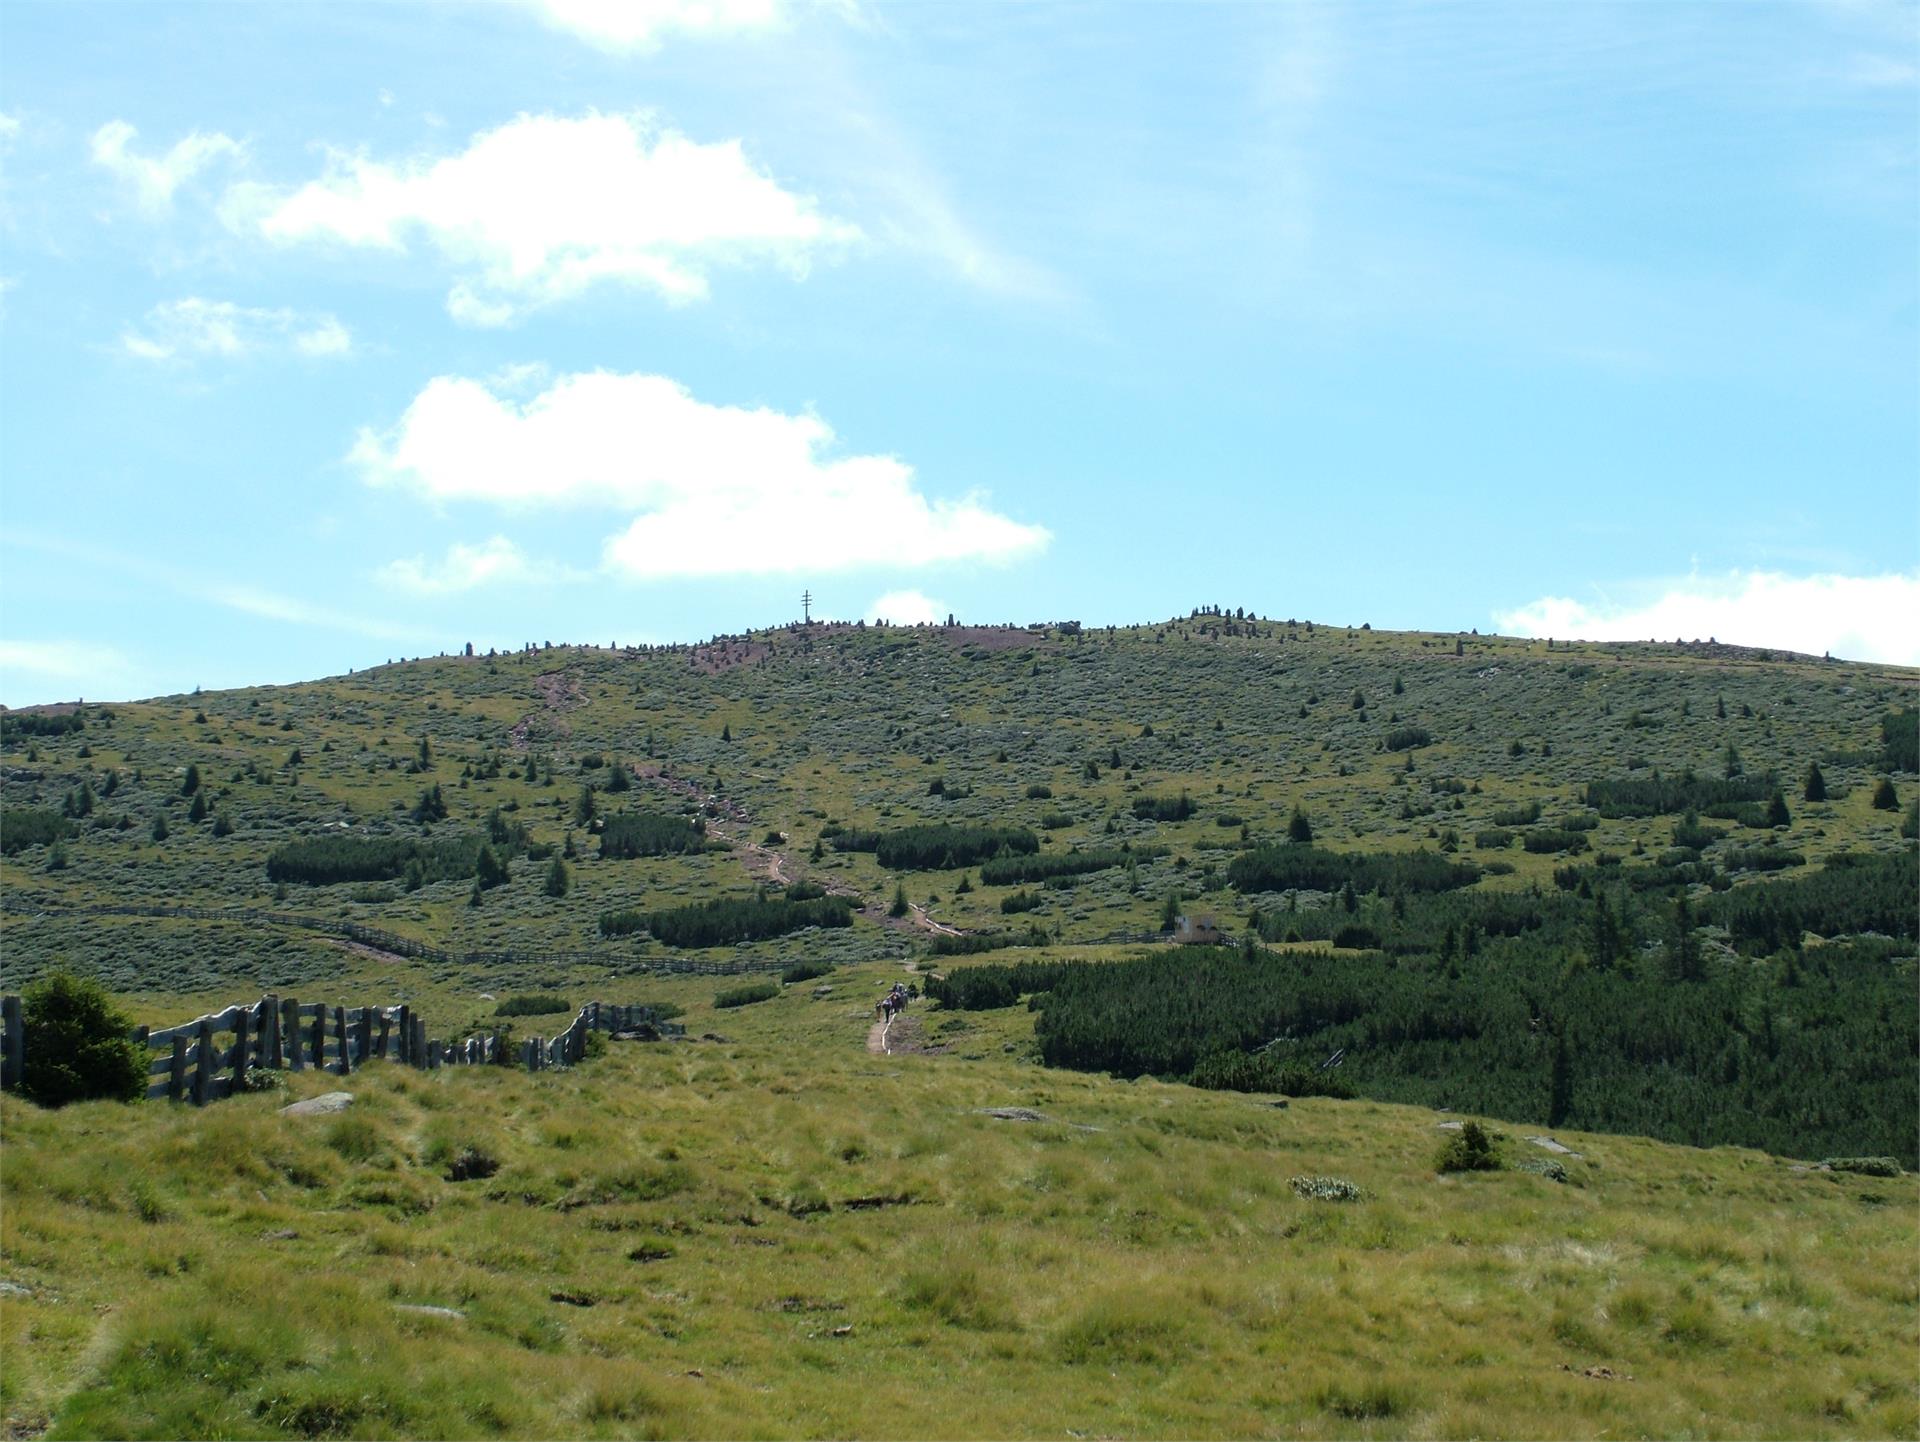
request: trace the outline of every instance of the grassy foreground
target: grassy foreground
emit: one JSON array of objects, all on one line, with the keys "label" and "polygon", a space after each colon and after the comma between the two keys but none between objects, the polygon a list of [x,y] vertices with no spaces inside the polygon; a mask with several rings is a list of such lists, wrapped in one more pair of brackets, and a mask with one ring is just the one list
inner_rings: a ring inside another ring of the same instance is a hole
[{"label": "grassy foreground", "polygon": [[[713,981],[653,981],[647,995],[682,1001],[693,1042],[624,1045],[568,1073],[363,1071],[345,1084],[357,1100],[341,1117],[283,1118],[270,1094],[195,1110],[91,1104],[52,1114],[1,1098],[0,1387],[7,1435],[81,1436],[1914,1436],[1920,1291],[1916,1182],[1817,1172],[1760,1154],[1566,1132],[1568,1183],[1517,1170],[1438,1177],[1436,1113],[1364,1102],[1271,1099],[1041,1070],[1025,1011],[912,1018],[940,1054],[872,1055],[864,1047],[871,999],[901,970],[876,962],[741,1010],[710,1011]],[[1364,1190],[1354,1203],[1307,1200],[1289,1185],[1294,1176],[1339,1176]],[[494,1176],[451,1182],[449,1163],[468,1147],[499,1160]],[[1029,1107],[1047,1121],[997,1120],[990,1107]],[[1509,1159],[1545,1158],[1510,1127]],[[307,1073],[297,1095],[342,1085]]]}]

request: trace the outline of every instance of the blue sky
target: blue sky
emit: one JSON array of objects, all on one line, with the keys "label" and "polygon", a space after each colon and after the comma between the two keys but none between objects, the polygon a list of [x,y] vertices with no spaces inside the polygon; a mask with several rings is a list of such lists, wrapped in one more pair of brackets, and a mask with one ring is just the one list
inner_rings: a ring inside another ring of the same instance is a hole
[{"label": "blue sky", "polygon": [[1150,620],[1209,602],[1350,624],[1604,637],[1703,636],[1920,664],[1920,336],[1916,332],[1920,13],[1912,4],[806,5],[783,0],[99,6],[12,2],[0,27],[0,702],[111,698],[315,676],[468,642],[684,640],[792,618],[804,586],[831,617]]}]

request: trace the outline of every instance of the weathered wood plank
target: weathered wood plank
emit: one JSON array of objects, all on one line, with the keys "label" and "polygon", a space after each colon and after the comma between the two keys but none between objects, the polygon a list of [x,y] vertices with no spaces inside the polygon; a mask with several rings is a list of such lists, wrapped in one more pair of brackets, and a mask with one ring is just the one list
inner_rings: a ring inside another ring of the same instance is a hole
[{"label": "weathered wood plank", "polygon": [[174,1035],[171,1044],[171,1055],[169,1059],[170,1075],[168,1093],[170,1100],[178,1102],[185,1098],[187,1086],[188,1041],[184,1036]]},{"label": "weathered wood plank", "polygon": [[217,1055],[214,1041],[215,1029],[210,1018],[202,1018],[194,1045],[195,1065],[192,1088],[192,1098],[196,1107],[210,1101]]},{"label": "weathered wood plank", "polygon": [[281,999],[276,995],[270,994],[263,998],[262,1004],[266,1025],[265,1038],[266,1047],[265,1066],[277,1070],[284,1069],[283,1023]]},{"label": "weathered wood plank", "polygon": [[231,1053],[232,1091],[245,1091],[251,1063],[251,1013],[247,1008],[240,1008],[236,1016],[234,1026],[235,1041]]}]

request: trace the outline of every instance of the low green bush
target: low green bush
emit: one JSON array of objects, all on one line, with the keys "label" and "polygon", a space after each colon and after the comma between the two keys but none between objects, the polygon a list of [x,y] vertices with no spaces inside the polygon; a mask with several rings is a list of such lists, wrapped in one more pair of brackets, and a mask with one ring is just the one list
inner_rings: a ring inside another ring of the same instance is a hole
[{"label": "low green bush", "polygon": [[522,994],[509,997],[499,1002],[493,1015],[504,1017],[528,1015],[540,1015],[571,1012],[573,1008],[566,998],[550,994]]},{"label": "low green bush", "polygon": [[1500,1170],[1503,1164],[1488,1133],[1478,1122],[1469,1121],[1443,1143],[1435,1158],[1435,1171],[1442,1173]]},{"label": "low green bush", "polygon": [[724,990],[715,995],[713,1004],[716,1009],[730,1009],[770,1000],[779,994],[780,987],[772,982],[759,982]]},{"label": "low green bush", "polygon": [[835,969],[832,963],[820,961],[801,961],[792,964],[783,969],[780,980],[784,984],[795,984],[815,979],[832,973]]},{"label": "low green bush", "polygon": [[23,995],[23,1058],[20,1092],[42,1106],[59,1107],[72,1102],[97,1099],[132,1101],[144,1097],[149,1070],[146,1050],[130,1039],[131,1023],[97,982],[59,971],[28,988]]}]

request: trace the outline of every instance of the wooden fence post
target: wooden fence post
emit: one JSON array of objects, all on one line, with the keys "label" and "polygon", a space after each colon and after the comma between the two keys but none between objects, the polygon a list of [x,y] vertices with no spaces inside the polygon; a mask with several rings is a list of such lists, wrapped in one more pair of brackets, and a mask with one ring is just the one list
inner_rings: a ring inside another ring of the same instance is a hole
[{"label": "wooden fence post", "polygon": [[23,1075],[24,1053],[24,1028],[22,1002],[19,996],[10,995],[0,999],[0,1018],[3,1018],[4,1038],[0,1046],[0,1088],[11,1090],[19,1088]]},{"label": "wooden fence post", "polygon": [[413,1031],[411,1009],[407,1004],[402,1003],[397,1009],[396,1016],[398,1034],[397,1039],[397,1048],[393,1059],[402,1064],[408,1064],[411,1060]]},{"label": "wooden fence post", "polygon": [[233,1028],[235,1040],[230,1056],[232,1075],[231,1092],[238,1093],[246,1089],[250,1061],[251,1035],[250,1027],[251,1013],[246,1006],[236,1008]]},{"label": "wooden fence post", "polygon": [[282,1029],[281,1001],[277,995],[270,994],[262,999],[263,1018],[265,1023],[266,1058],[265,1065],[274,1070],[283,1069],[285,1064]]},{"label": "wooden fence post", "polygon": [[378,1034],[374,1046],[374,1054],[385,1060],[393,1060],[393,1042],[392,1033],[393,1017],[388,1009],[380,1008],[378,1019]]},{"label": "wooden fence post", "polygon": [[214,1054],[213,1033],[211,1021],[203,1018],[198,1025],[195,1045],[196,1063],[192,1087],[192,1099],[196,1106],[204,1106],[210,1098],[214,1066]]},{"label": "wooden fence post", "polygon": [[315,1004],[313,1025],[311,1031],[311,1063],[315,1070],[326,1070],[325,1056],[327,1021],[327,1008],[323,1004]]},{"label": "wooden fence post", "polygon": [[335,1038],[338,1056],[337,1069],[339,1075],[345,1076],[351,1073],[353,1066],[347,1020],[347,1014],[345,1006],[336,1006],[334,1010],[334,1024]]},{"label": "wooden fence post", "polygon": [[176,1032],[172,1039],[172,1049],[169,1078],[169,1100],[176,1102],[184,1101],[187,1091],[187,1057],[188,1041],[184,1034]]},{"label": "wooden fence post", "polygon": [[282,1016],[281,1027],[286,1053],[285,1062],[296,1072],[304,1069],[303,1049],[299,1021],[299,1004],[295,998],[286,998],[280,1004]]},{"label": "wooden fence post", "polygon": [[425,1068],[434,1064],[429,1055],[430,1047],[426,1034],[426,1024],[423,1018],[416,1015],[411,1018],[410,1060],[418,1068]]},{"label": "wooden fence post", "polygon": [[373,1028],[373,1008],[363,1005],[359,1010],[355,1028],[354,1047],[356,1064],[364,1066],[372,1054]]}]

